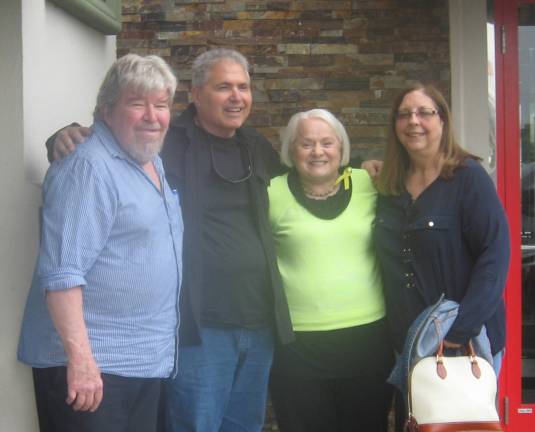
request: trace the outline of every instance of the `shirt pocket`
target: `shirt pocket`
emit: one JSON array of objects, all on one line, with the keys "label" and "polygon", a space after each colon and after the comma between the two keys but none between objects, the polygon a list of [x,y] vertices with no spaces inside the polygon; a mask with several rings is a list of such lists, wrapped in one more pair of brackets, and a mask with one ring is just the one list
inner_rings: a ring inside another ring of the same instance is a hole
[{"label": "shirt pocket", "polygon": [[403,234],[403,224],[399,219],[392,215],[378,213],[373,222],[373,233],[376,249],[381,253],[386,253],[395,256],[400,255],[400,247],[399,245],[402,240]]},{"label": "shirt pocket", "polygon": [[383,214],[377,213],[375,218],[373,222],[373,226],[378,229],[391,230],[398,230],[401,225],[399,220],[395,220],[397,219],[391,215],[387,214]]},{"label": "shirt pocket", "polygon": [[453,224],[453,217],[448,215],[442,216],[426,216],[422,217],[411,223],[407,227],[408,231],[427,231],[432,233],[435,232],[441,232],[450,230]]},{"label": "shirt pocket", "polygon": [[455,217],[448,215],[426,215],[407,225],[405,236],[411,245],[413,250],[416,255],[423,255],[427,258],[437,255],[441,257],[448,256],[449,244],[452,239],[452,233],[455,221]]}]

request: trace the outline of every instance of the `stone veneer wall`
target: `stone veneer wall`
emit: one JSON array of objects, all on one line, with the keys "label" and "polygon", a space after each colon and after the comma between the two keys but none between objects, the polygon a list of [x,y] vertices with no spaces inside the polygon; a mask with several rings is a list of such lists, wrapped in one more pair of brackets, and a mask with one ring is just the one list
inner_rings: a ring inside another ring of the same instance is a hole
[{"label": "stone veneer wall", "polygon": [[160,55],[170,62],[181,82],[176,95],[175,108],[180,111],[187,105],[191,62],[200,53],[209,48],[219,46],[232,47],[242,52],[251,62],[254,91],[254,105],[249,124],[256,127],[277,146],[279,133],[293,113],[317,107],[325,108],[336,114],[346,127],[352,143],[353,153],[366,157],[380,155],[385,138],[390,104],[398,89],[415,80],[436,83],[450,97],[450,78],[448,2],[443,0],[331,0],[279,1],[191,0],[123,0],[123,30],[117,40],[118,56],[130,52]]},{"label": "stone veneer wall", "polygon": [[[171,64],[180,81],[175,100],[175,108],[178,112],[188,106],[191,62],[197,55],[209,48],[220,46],[231,47],[240,51],[250,60],[254,91],[253,113],[248,123],[257,128],[277,146],[279,142],[279,133],[294,112],[320,107],[332,111],[345,125],[352,143],[353,154],[363,157],[380,156],[385,139],[391,100],[398,90],[411,81],[433,82],[450,98],[450,72],[448,2],[444,0],[306,0],[302,1],[208,0],[123,0],[123,30],[117,39],[118,56],[131,52],[161,55]],[[269,408],[264,431],[278,430]]]}]

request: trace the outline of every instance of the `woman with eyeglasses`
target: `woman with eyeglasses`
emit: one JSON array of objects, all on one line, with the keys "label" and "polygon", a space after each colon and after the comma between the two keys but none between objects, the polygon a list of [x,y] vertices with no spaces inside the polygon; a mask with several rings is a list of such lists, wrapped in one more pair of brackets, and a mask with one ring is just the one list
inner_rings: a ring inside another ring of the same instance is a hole
[{"label": "woman with eyeglasses", "polygon": [[391,389],[386,380],[393,362],[393,353],[388,338],[382,284],[372,242],[372,223],[375,217],[376,191],[366,171],[347,168],[350,149],[348,136],[343,126],[329,111],[318,109],[294,114],[282,138],[281,162],[291,168],[288,174],[273,179],[268,190],[270,202],[269,215],[275,242],[278,264],[289,306],[296,339],[294,343],[276,347],[270,386],[272,400],[280,431],[285,432],[344,432],[363,431],[386,432],[388,411],[391,399]]},{"label": "woman with eyeglasses", "polygon": [[509,264],[509,233],[505,214],[491,179],[479,163],[480,159],[461,148],[454,139],[450,111],[444,98],[434,86],[417,84],[402,91],[394,102],[383,166],[376,183],[379,193],[374,234],[375,244],[382,271],[390,333],[397,352],[401,352],[409,326],[423,309],[435,303],[442,294],[460,304],[459,313],[452,327],[445,336],[445,347],[459,348],[480,332],[485,324],[498,372],[505,343],[505,311],[502,296]]}]

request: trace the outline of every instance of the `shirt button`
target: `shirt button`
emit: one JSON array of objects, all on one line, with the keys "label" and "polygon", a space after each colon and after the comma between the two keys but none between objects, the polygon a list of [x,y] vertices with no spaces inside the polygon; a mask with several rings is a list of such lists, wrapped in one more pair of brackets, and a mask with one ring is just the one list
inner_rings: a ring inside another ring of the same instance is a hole
[{"label": "shirt button", "polygon": [[429,221],[428,224],[429,227],[433,227],[434,226],[434,222],[433,221]]}]

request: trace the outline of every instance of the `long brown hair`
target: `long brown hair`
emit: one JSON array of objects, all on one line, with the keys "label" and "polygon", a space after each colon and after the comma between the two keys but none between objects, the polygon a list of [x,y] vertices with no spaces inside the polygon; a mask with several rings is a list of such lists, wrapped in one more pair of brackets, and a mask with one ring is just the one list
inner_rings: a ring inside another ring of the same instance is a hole
[{"label": "long brown hair", "polygon": [[438,151],[443,155],[443,164],[440,176],[446,179],[450,179],[458,167],[462,166],[467,158],[479,160],[482,159],[464,150],[457,142],[454,137],[451,114],[447,103],[444,97],[437,88],[430,84],[424,85],[419,82],[406,88],[395,98],[390,115],[388,138],[384,155],[384,164],[376,184],[378,191],[385,195],[399,195],[404,191],[406,175],[410,165],[410,157],[396,134],[396,114],[405,96],[413,91],[420,91],[433,100],[443,125],[443,130]]}]

